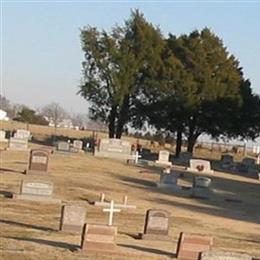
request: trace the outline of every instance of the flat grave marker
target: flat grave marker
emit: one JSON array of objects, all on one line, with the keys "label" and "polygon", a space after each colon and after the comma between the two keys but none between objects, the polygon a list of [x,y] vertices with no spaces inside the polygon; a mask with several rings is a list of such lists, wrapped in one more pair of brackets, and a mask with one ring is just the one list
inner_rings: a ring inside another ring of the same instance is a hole
[{"label": "flat grave marker", "polygon": [[169,233],[169,224],[170,214],[168,211],[160,209],[151,209],[147,211],[144,229],[144,233],[142,235],[142,239],[153,240],[170,240]]},{"label": "flat grave marker", "polygon": [[86,213],[86,208],[78,205],[72,205],[67,204],[69,205],[64,205],[62,208],[61,214],[60,229],[61,231],[70,232],[81,233],[83,229],[85,223]]},{"label": "flat grave marker", "polygon": [[210,252],[205,252],[201,253],[201,257],[200,260],[252,260],[252,258],[250,255],[246,254],[232,252],[218,251],[208,251]]}]

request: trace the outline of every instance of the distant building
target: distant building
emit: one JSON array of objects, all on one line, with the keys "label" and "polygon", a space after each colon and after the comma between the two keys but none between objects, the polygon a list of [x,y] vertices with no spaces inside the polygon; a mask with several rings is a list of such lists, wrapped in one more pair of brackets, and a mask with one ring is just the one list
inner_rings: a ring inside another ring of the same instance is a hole
[{"label": "distant building", "polygon": [[0,110],[0,120],[8,121],[9,119],[9,117],[7,117],[7,112],[3,111],[5,110]]}]

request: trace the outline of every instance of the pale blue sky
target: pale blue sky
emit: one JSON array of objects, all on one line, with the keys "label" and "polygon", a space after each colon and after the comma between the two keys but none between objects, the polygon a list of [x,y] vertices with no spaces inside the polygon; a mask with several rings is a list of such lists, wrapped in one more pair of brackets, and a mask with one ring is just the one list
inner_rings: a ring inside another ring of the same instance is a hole
[{"label": "pale blue sky", "polygon": [[244,69],[245,76],[251,80],[254,91],[260,94],[260,2],[252,1],[239,2],[179,1],[121,1],[102,1],[65,1],[8,1],[2,2],[2,63],[3,67],[2,90],[4,95],[13,102],[26,104],[35,108],[51,102],[58,102],[69,111],[87,113],[87,103],[81,97],[76,95],[81,77],[81,64],[83,57],[80,44],[79,29],[87,25],[95,26],[99,29],[109,30],[116,23],[121,24],[129,17],[131,8],[137,8],[143,12],[148,21],[160,26],[162,32],[166,35],[170,32],[177,35],[190,32],[195,29],[201,29],[207,26],[223,39],[224,43],[228,48],[240,61]]}]

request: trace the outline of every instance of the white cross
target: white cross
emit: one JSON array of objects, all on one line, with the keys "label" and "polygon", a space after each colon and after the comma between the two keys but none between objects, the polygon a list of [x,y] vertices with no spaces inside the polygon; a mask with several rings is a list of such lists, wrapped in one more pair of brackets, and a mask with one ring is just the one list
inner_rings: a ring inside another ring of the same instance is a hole
[{"label": "white cross", "polygon": [[112,226],[113,222],[113,214],[114,212],[118,212],[122,211],[119,209],[115,209],[114,206],[114,202],[112,199],[110,203],[110,208],[108,209],[103,209],[103,212],[109,212],[109,224],[107,225]]}]

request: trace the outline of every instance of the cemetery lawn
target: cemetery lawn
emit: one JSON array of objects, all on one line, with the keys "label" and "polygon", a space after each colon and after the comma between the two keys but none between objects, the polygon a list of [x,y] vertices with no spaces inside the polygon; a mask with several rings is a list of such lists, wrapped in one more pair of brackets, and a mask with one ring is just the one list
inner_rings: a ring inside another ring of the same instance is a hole
[{"label": "cemetery lawn", "polygon": [[[214,237],[213,250],[220,249],[231,251],[248,253],[256,258],[260,258],[260,182],[249,177],[220,172],[215,172],[212,176],[212,186],[215,192],[210,200],[190,198],[191,192],[190,188],[192,181],[193,173],[185,172],[184,178],[179,180],[179,184],[188,188],[181,191],[169,192],[159,190],[155,185],[159,180],[159,170],[155,168],[148,169],[128,165],[124,163],[109,159],[96,158],[89,154],[76,154],[64,155],[55,153],[50,156],[49,163],[50,180],[54,182],[54,197],[65,201],[76,201],[87,208],[86,222],[96,224],[108,224],[108,214],[102,212],[102,208],[93,206],[91,202],[98,200],[101,192],[106,193],[106,199],[121,203],[124,195],[128,195],[128,204],[137,205],[137,209],[128,209],[114,215],[114,225],[118,227],[118,234],[116,240],[119,249],[115,254],[101,253],[88,255],[78,252],[82,236],[58,232],[60,219],[61,205],[10,199],[12,193],[19,193],[20,183],[23,178],[28,177],[22,173],[28,166],[29,152],[2,151],[1,156],[0,203],[1,201],[0,224],[1,236],[0,253],[1,259],[42,259],[169,259],[174,256],[180,232],[186,232],[209,235]],[[171,214],[170,235],[173,241],[152,241],[136,239],[139,233],[143,232],[146,210],[156,208],[168,210]],[[179,167],[175,170],[184,171],[183,167]],[[40,146],[31,145],[35,148]]]}]

